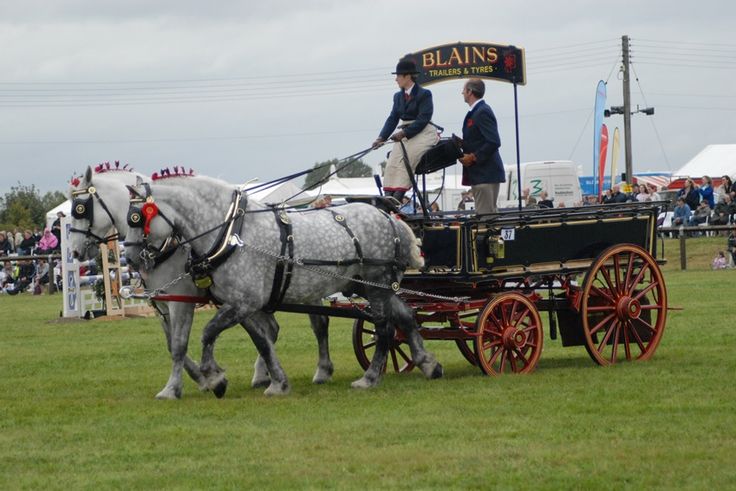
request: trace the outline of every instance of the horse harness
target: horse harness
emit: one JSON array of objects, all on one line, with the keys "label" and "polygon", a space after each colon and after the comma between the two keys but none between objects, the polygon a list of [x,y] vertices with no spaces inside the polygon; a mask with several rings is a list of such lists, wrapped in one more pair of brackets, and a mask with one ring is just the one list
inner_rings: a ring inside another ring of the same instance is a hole
[{"label": "horse harness", "polygon": [[330,266],[345,267],[357,264],[375,266],[392,266],[391,286],[394,291],[398,291],[398,272],[405,269],[407,265],[400,261],[400,240],[394,223],[390,216],[381,210],[391,226],[394,237],[394,259],[380,259],[364,257],[362,247],[359,240],[347,222],[345,216],[331,209],[325,210],[332,214],[334,221],[342,227],[351,239],[356,252],[356,258],[337,260],[330,260],[294,258],[294,238],[292,232],[292,225],[287,213],[283,210],[272,208],[280,231],[281,253],[276,257],[277,261],[276,269],[269,299],[263,309],[266,312],[271,313],[275,311],[282,302],[289,287],[295,264],[302,266]]},{"label": "horse harness", "polygon": [[[182,240],[176,232],[176,227],[155,205],[148,183],[143,183],[147,193],[145,197],[132,198],[128,216],[128,226],[133,227],[144,227],[144,237],[150,233],[150,221],[157,215],[165,219],[175,232],[160,248],[154,248],[146,241],[136,244],[144,248],[145,254],[144,260],[154,260],[154,267],[169,257],[178,247],[191,242],[218,229],[220,230],[217,238],[207,253],[196,256],[192,247],[185,270],[192,278],[198,288],[208,290],[209,295],[217,302],[210,290],[213,284],[212,275],[216,269],[226,261],[238,247],[245,245],[241,238],[234,230],[241,231],[246,210],[247,198],[243,199],[242,191],[234,190],[231,204],[225,216],[224,222],[188,240]],[[276,267],[269,299],[263,309],[267,313],[273,313],[282,302],[290,285],[295,264],[302,266],[330,266],[345,267],[357,264],[375,266],[392,266],[391,286],[394,291],[398,290],[398,272],[404,270],[407,266],[400,258],[400,240],[393,219],[386,213],[379,209],[391,226],[394,238],[394,259],[365,258],[359,239],[348,224],[344,215],[330,209],[325,210],[332,214],[334,221],[344,229],[355,247],[356,257],[348,259],[330,260],[295,258],[293,228],[288,214],[283,208],[271,207],[279,230],[281,246],[279,255],[269,254],[276,259]],[[252,247],[259,252],[265,252],[258,248]],[[145,201],[141,207],[135,205]]]},{"label": "horse harness", "polygon": [[[71,192],[72,198],[72,207],[71,214],[74,219],[87,219],[89,223],[87,230],[84,230],[73,227],[69,229],[71,232],[84,234],[87,239],[92,238],[98,244],[106,243],[111,240],[117,240],[119,236],[114,218],[105,202],[97,192],[95,186],[88,186],[87,188],[76,190]],[[94,213],[93,199],[97,200],[107,214],[111,221],[112,226],[116,229],[115,233],[104,237],[100,237],[92,232]],[[80,196],[86,194],[90,195],[86,198],[80,198]]]}]

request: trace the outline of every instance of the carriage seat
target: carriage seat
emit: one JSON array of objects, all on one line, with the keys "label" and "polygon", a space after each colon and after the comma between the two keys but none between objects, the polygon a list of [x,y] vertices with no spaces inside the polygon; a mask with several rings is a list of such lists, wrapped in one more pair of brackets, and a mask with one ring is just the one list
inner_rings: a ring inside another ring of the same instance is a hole
[{"label": "carriage seat", "polygon": [[355,195],[353,196],[346,196],[345,201],[349,203],[357,202],[369,204],[388,213],[399,213],[399,208],[401,205],[395,198],[387,196],[361,195]]}]

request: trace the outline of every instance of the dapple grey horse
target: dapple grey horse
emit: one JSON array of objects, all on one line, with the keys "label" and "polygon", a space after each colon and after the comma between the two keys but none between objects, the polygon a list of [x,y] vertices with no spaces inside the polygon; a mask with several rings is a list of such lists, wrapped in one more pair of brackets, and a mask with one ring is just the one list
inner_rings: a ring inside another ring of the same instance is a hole
[{"label": "dapple grey horse", "polygon": [[[423,263],[415,236],[405,223],[369,205],[351,204],[331,209],[289,213],[285,220],[291,224],[291,235],[287,238],[293,242],[293,261],[285,258],[282,244],[283,232],[270,209],[251,200],[223,181],[200,177],[196,180],[181,179],[171,187],[153,183],[146,189],[141,186],[130,189],[155,205],[147,229],[131,228],[126,243],[126,256],[132,260],[141,254],[141,247],[156,248],[172,235],[176,235],[191,248],[193,263],[199,263],[209,251],[215,250],[217,231],[236,222],[236,215],[241,221],[223,244],[230,244],[234,250],[221,265],[205,273],[211,282],[210,291],[223,305],[205,327],[202,340],[203,350],[200,368],[206,377],[217,376],[213,360],[214,342],[221,331],[237,323],[250,319],[269,303],[279,261],[296,263],[290,274],[290,285],[283,297],[283,303],[313,305],[320,304],[322,298],[338,291],[347,295],[358,293],[368,301],[378,337],[373,358],[363,377],[351,384],[357,388],[371,388],[379,382],[395,326],[406,333],[414,361],[428,379],[442,377],[442,368],[431,353],[425,351],[412,310],[394,293],[406,267],[421,267]],[[247,328],[271,375],[271,385],[265,390],[267,395],[286,394],[290,385],[275,353],[273,343],[258,329],[247,324]],[[234,213],[237,198],[244,213]]]},{"label": "dapple grey horse", "polygon": [[[114,168],[109,169],[100,165],[96,173],[89,167],[81,179],[76,180],[69,191],[75,207],[81,205],[86,217],[82,218],[73,209],[72,226],[76,232],[72,236],[70,247],[77,259],[84,260],[97,256],[99,244],[114,227],[122,237],[126,234],[128,227],[126,219],[129,199],[129,193],[125,186],[147,179],[139,174]],[[172,359],[172,372],[164,388],[155,397],[159,399],[175,399],[181,397],[183,386],[181,375],[183,367],[202,390],[212,389],[219,398],[223,395],[228,381],[223,377],[212,385],[208,385],[197,364],[186,355],[194,308],[194,304],[181,302],[155,302]],[[139,270],[148,288],[155,290],[168,285],[165,293],[190,297],[203,297],[206,293],[198,289],[188,278],[169,285],[183,274],[187,258],[186,251],[175,249],[166,260],[149,267],[142,266]],[[326,334],[327,330],[325,318],[315,316],[311,321],[323,353],[314,378],[315,384],[328,381],[332,372],[332,365],[327,348]],[[271,379],[260,355],[256,361],[252,383],[253,387],[267,386]],[[261,321],[268,326],[269,334],[275,342],[279,328],[272,316],[264,315]]]}]

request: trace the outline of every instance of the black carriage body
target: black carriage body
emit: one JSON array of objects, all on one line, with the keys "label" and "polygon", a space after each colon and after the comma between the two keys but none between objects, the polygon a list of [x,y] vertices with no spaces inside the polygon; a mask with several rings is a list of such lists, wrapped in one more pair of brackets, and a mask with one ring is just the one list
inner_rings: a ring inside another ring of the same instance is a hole
[{"label": "black carriage body", "polygon": [[576,270],[584,271],[602,251],[615,244],[632,244],[641,247],[656,257],[655,228],[659,206],[648,204],[630,204],[632,205],[599,206],[558,209],[539,209],[490,215],[484,217],[470,216],[446,216],[429,220],[419,217],[409,219],[421,241],[426,264],[422,271],[408,271],[404,280],[405,285],[423,286],[422,290],[433,290],[433,284],[441,284],[446,280],[470,282],[476,284],[540,275],[563,273]]}]

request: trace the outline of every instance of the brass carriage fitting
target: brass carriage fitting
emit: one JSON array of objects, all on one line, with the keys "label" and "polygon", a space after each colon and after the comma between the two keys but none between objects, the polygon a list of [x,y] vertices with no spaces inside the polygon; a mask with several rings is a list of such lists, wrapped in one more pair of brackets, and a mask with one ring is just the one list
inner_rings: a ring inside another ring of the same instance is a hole
[{"label": "brass carriage fitting", "polygon": [[505,242],[502,236],[489,236],[487,241],[488,249],[488,256],[492,258],[499,259],[503,259],[505,256]]}]

